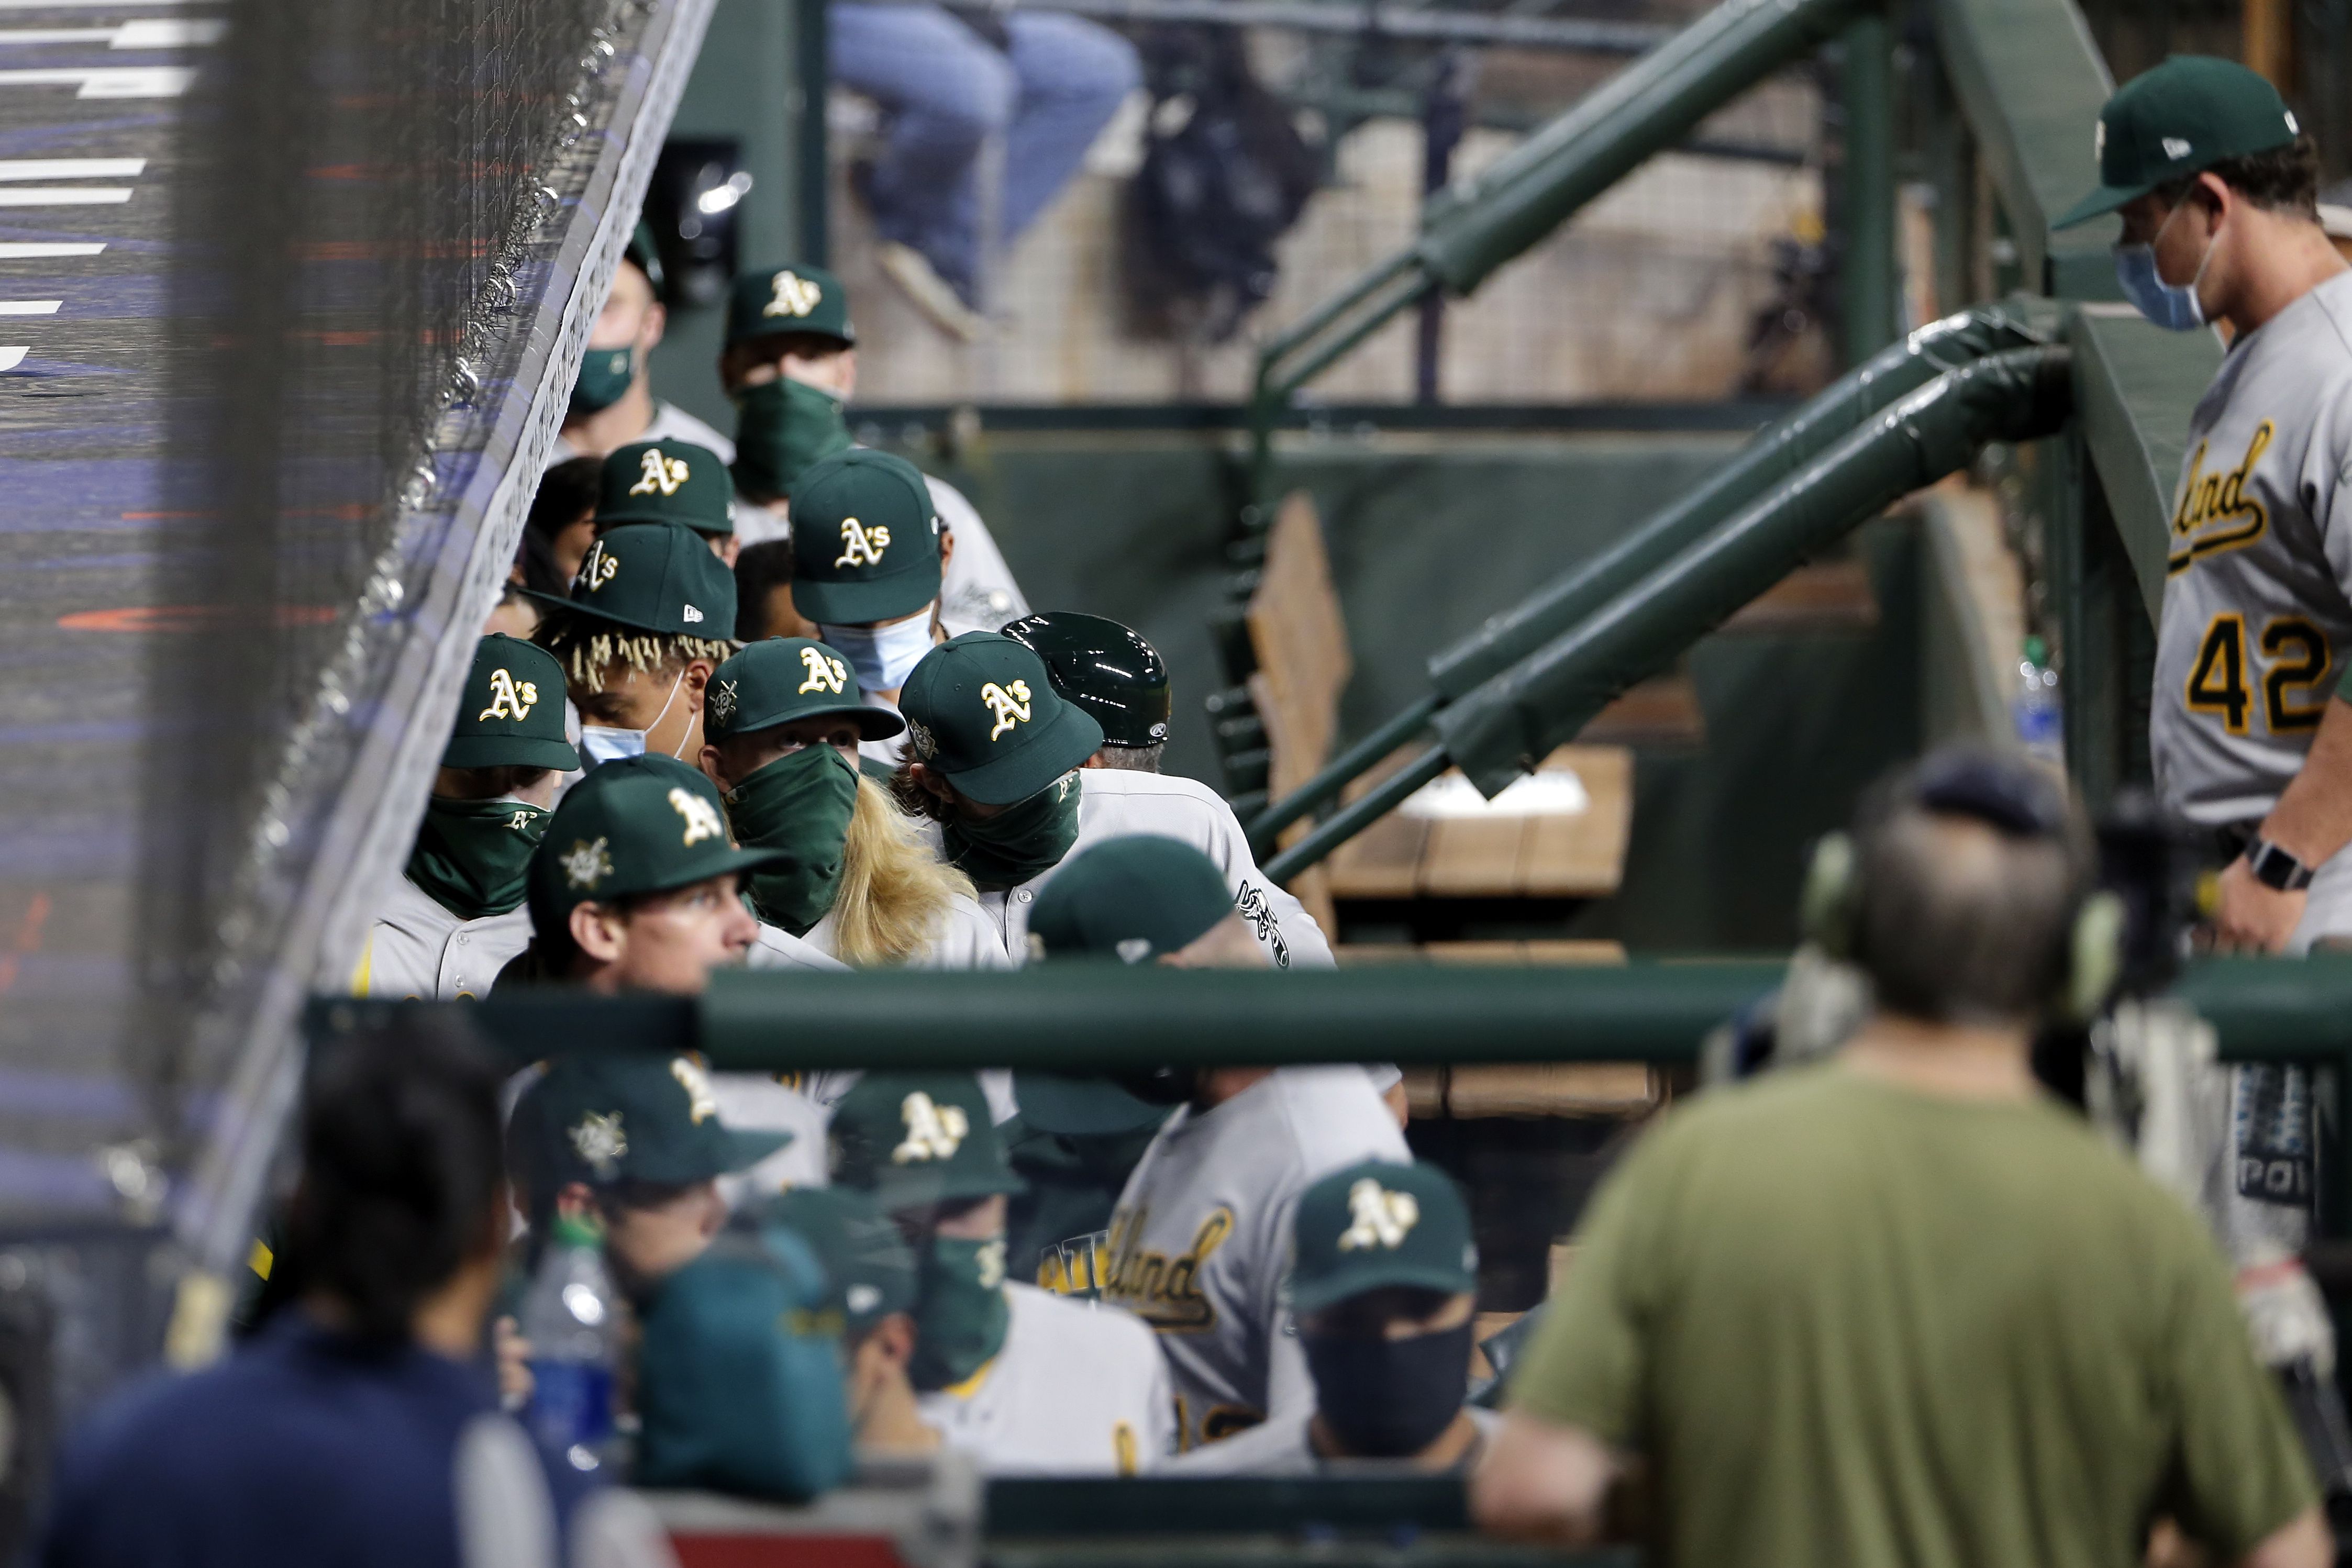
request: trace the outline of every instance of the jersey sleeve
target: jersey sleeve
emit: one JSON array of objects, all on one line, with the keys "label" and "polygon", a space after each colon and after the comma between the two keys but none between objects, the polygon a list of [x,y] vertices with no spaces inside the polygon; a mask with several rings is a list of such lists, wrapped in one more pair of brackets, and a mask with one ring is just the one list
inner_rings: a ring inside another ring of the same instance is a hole
[{"label": "jersey sleeve", "polygon": [[1640,1239],[1648,1228],[1646,1150],[1638,1147],[1602,1182],[1578,1229],[1564,1280],[1508,1385],[1508,1406],[1557,1424],[1576,1427],[1613,1446],[1630,1446],[1639,1427],[1638,1394],[1647,1378],[1641,1302],[1647,1293]]},{"label": "jersey sleeve", "polygon": [[1296,1414],[1311,1413],[1317,1405],[1314,1386],[1282,1283],[1299,1193],[1295,1188],[1271,1209],[1260,1243],[1260,1291],[1264,1322],[1267,1325],[1265,1420],[1275,1421]]},{"label": "jersey sleeve", "polygon": [[1171,1380],[1165,1356],[1160,1350],[1156,1333],[1148,1339],[1152,1351],[1146,1364],[1144,1396],[1145,1423],[1138,1465],[1139,1473],[1150,1473],[1163,1467],[1176,1451],[1178,1439]]},{"label": "jersey sleeve", "polygon": [[2223,1263],[2205,1238],[2183,1220],[2180,1246],[2189,1260],[2178,1286],[2172,1330],[2164,1342],[2166,1380],[2173,1393],[2176,1450],[2168,1505],[2184,1530],[2209,1548],[2217,1561],[2234,1562],[2319,1500],[2305,1451],[2275,1383],[2258,1362]]},{"label": "jersey sleeve", "polygon": [[1213,819],[1205,850],[1225,874],[1234,892],[1236,908],[1278,967],[1337,967],[1327,936],[1299,900],[1267,879],[1256,863],[1243,830],[1229,806],[1211,796],[1208,801]]},{"label": "jersey sleeve", "polygon": [[928,485],[941,522],[955,540],[941,588],[940,614],[951,633],[973,630],[995,631],[1005,622],[1027,615],[1031,611],[993,538],[971,503],[951,486],[934,478]]}]

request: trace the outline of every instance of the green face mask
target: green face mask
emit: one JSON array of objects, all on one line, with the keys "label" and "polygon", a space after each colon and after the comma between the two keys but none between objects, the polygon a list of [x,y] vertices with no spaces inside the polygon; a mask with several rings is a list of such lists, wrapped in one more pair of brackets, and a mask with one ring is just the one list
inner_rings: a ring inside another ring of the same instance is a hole
[{"label": "green face mask", "polygon": [[910,1382],[919,1392],[946,1388],[969,1379],[1001,1351],[1009,1327],[1009,1303],[1003,1288],[1006,1242],[1001,1238],[986,1241],[935,1238],[919,1268],[915,1313],[916,1344],[908,1366]]},{"label": "green face mask", "polygon": [[405,871],[408,877],[450,913],[467,920],[509,913],[524,901],[526,867],[551,814],[546,810],[514,800],[457,800],[432,799]]},{"label": "green face mask", "polygon": [[738,399],[737,457],[732,470],[742,490],[761,498],[786,497],[798,476],[811,465],[852,446],[841,400],[823,390],[781,375],[777,380],[747,389]]},{"label": "green face mask", "polygon": [[748,894],[760,917],[796,936],[805,935],[833,905],[844,871],[845,838],[858,788],[859,771],[833,745],[812,745],[757,768],[725,796],[725,802],[735,838],[742,847],[783,851],[792,858],[750,873]]},{"label": "green face mask", "polygon": [[1046,789],[985,821],[950,820],[943,828],[943,841],[950,862],[984,887],[1013,887],[1060,862],[1077,838],[1081,772],[1075,769]]},{"label": "green face mask", "polygon": [[634,345],[615,350],[589,350],[583,358],[571,402],[572,412],[586,414],[597,413],[617,402],[625,394],[636,375],[636,351]]}]

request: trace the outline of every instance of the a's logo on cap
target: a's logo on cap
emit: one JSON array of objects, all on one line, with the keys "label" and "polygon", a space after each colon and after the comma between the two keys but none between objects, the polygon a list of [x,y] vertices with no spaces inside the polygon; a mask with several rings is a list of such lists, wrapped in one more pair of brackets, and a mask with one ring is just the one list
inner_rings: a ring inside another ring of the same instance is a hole
[{"label": "a's logo on cap", "polygon": [[879,565],[891,541],[890,531],[887,525],[877,525],[869,528],[854,517],[847,517],[841,524],[843,551],[834,563],[835,568],[863,565]]},{"label": "a's logo on cap", "polygon": [[659,494],[666,497],[674,495],[689,477],[688,465],[682,459],[667,457],[659,449],[648,449],[642,455],[642,476],[626,493],[633,496]]},{"label": "a's logo on cap", "polygon": [[580,568],[574,585],[584,584],[592,592],[610,581],[617,573],[618,559],[608,550],[604,540],[600,539],[593,543]]},{"label": "a's logo on cap", "polygon": [[775,274],[772,284],[773,294],[762,309],[763,318],[784,316],[802,318],[811,313],[823,298],[821,286],[789,270]]},{"label": "a's logo on cap", "polygon": [[507,668],[499,668],[493,672],[490,683],[492,696],[490,703],[477,716],[477,723],[497,718],[525,719],[539,699],[535,683],[527,681],[517,684]]},{"label": "a's logo on cap", "polygon": [[700,1065],[685,1057],[676,1057],[670,1062],[670,1073],[688,1095],[690,1122],[697,1125],[719,1113],[719,1107],[709,1078]]},{"label": "a's logo on cap", "polygon": [[845,665],[841,660],[828,657],[815,646],[803,646],[799,653],[808,676],[797,689],[798,694],[826,693],[840,695],[845,691],[847,673]]},{"label": "a's logo on cap", "polygon": [[927,1093],[918,1091],[906,1096],[900,1106],[907,1136],[892,1151],[891,1160],[898,1165],[950,1159],[971,1130],[965,1111],[957,1105],[937,1105]]},{"label": "a's logo on cap", "polygon": [[715,726],[723,727],[730,722],[737,706],[739,689],[738,682],[730,680],[714,682],[709,698],[709,706],[711,720]]},{"label": "a's logo on cap", "polygon": [[1340,1251],[1399,1247],[1419,1219],[1418,1201],[1412,1193],[1384,1189],[1375,1178],[1366,1176],[1352,1184],[1348,1195],[1352,1224],[1340,1235],[1338,1245]]},{"label": "a's logo on cap", "polygon": [[717,810],[708,800],[681,786],[672,788],[667,794],[668,801],[685,821],[682,845],[690,846],[706,838],[723,838],[723,829]]},{"label": "a's logo on cap", "polygon": [[559,862],[572,888],[593,891],[603,878],[612,873],[614,867],[609,853],[607,838],[601,836],[591,841],[576,841],[572,850],[561,856]]},{"label": "a's logo on cap", "polygon": [[567,1134],[578,1157],[593,1170],[599,1178],[609,1179],[629,1150],[620,1111],[604,1114],[590,1112]]},{"label": "a's logo on cap", "polygon": [[929,761],[937,755],[937,743],[934,735],[925,725],[910,718],[908,722],[908,733],[910,746],[919,759]]},{"label": "a's logo on cap", "polygon": [[978,694],[995,719],[989,737],[992,742],[1020,723],[1032,719],[1031,694],[1024,680],[1015,679],[1008,687],[993,682],[984,684]]},{"label": "a's logo on cap", "polygon": [[2187,158],[2192,151],[2191,145],[2187,140],[2172,137],[2166,137],[2161,140],[2160,145],[2167,158],[2175,162]]}]

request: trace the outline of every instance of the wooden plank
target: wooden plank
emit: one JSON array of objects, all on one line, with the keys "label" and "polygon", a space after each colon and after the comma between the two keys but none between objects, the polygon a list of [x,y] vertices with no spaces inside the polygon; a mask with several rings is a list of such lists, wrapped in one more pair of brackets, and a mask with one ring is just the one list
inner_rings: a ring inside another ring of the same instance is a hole
[{"label": "wooden plank", "polygon": [[1280,505],[1258,583],[1246,612],[1246,622],[1259,670],[1249,683],[1273,750],[1269,787],[1277,800],[1307,782],[1328,758],[1336,729],[1339,700],[1352,670],[1343,615],[1331,580],[1319,524],[1309,495],[1294,490]]},{"label": "wooden plank", "polygon": [[1423,849],[1430,825],[1425,820],[1391,814],[1372,825],[1337,851],[1329,860],[1331,896],[1336,899],[1366,898],[1410,898],[1417,893]]},{"label": "wooden plank", "polygon": [[1433,820],[1422,855],[1418,891],[1428,897],[1509,897],[1518,894],[1521,846],[1531,819],[1522,815]]},{"label": "wooden plank", "polygon": [[1543,764],[1547,770],[1559,766],[1576,773],[1590,801],[1585,811],[1571,816],[1548,815],[1532,818],[1524,845],[1517,892],[1528,897],[1595,897],[1612,894],[1622,885],[1633,808],[1633,758],[1625,747],[1579,746],[1560,748]]},{"label": "wooden plank", "polygon": [[1645,1113],[1658,1102],[1658,1087],[1650,1069],[1639,1063],[1577,1063],[1570,1064],[1509,1064],[1407,1068],[1403,1073],[1410,1114],[1423,1119],[1450,1113],[1454,1119],[1637,1114]]},{"label": "wooden plank", "polygon": [[1647,747],[1696,747],[1705,742],[1704,716],[1693,685],[1685,674],[1660,677],[1633,687],[1592,719],[1578,737],[1588,745],[1606,744]]}]

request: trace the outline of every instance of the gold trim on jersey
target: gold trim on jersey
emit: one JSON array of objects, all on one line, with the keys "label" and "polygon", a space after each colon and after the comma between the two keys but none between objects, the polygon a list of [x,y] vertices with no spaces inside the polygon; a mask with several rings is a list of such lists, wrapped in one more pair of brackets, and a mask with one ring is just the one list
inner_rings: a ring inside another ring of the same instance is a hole
[{"label": "gold trim on jersey", "polygon": [[2269,520],[2265,509],[2248,489],[2248,481],[2256,463],[2275,435],[2274,422],[2264,419],[2253,429],[2242,462],[2231,471],[2207,474],[2202,471],[2209,446],[2200,441],[2183,481],[2171,526],[2177,547],[2168,557],[2167,575],[2178,574],[2205,557],[2252,544],[2266,532]]},{"label": "gold trim on jersey", "polygon": [[1138,1249],[1133,1242],[1148,1226],[1149,1209],[1123,1210],[1114,1216],[1107,1248],[1108,1266],[1103,1276],[1102,1297],[1135,1312],[1158,1333],[1192,1333],[1213,1330],[1218,1319],[1214,1306],[1200,1290],[1199,1272],[1232,1232],[1236,1222],[1231,1207],[1221,1204],[1202,1220],[1188,1250],[1172,1260],[1161,1253]]}]

